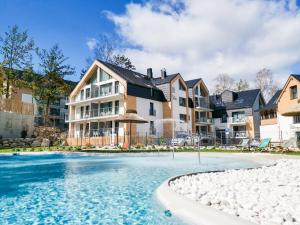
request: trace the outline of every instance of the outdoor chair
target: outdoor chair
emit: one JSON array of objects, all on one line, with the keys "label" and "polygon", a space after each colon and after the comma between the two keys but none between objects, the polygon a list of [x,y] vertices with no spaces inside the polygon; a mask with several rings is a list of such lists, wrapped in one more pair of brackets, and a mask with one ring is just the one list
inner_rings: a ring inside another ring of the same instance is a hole
[{"label": "outdoor chair", "polygon": [[242,140],[236,147],[237,147],[242,150],[248,149],[249,147],[249,141],[251,141],[247,138],[243,139]]},{"label": "outdoor chair", "polygon": [[269,147],[271,139],[272,138],[266,138],[262,139],[262,140],[258,146],[258,149],[261,151],[265,150]]}]

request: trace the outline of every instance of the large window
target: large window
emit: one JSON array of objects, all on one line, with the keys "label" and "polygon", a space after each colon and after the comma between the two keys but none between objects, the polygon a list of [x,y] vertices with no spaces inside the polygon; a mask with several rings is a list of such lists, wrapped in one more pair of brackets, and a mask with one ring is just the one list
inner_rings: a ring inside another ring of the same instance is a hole
[{"label": "large window", "polygon": [[232,112],[233,122],[244,122],[245,120],[245,112],[241,111],[243,112]]},{"label": "large window", "polygon": [[199,94],[199,90],[198,86],[196,86],[195,91],[195,95],[198,95]]},{"label": "large window", "polygon": [[185,108],[186,104],[186,98],[179,97],[179,104],[180,106],[184,106]]},{"label": "large window", "polygon": [[88,88],[86,90],[86,99],[90,98],[91,96],[91,90],[92,89]]},{"label": "large window", "polygon": [[179,81],[179,90],[181,90],[185,91],[186,90],[184,85],[183,85],[181,81]]},{"label": "large window", "polygon": [[103,96],[108,95],[112,93],[112,83],[108,83],[110,84],[101,85],[100,88],[100,95]]},{"label": "large window", "polygon": [[101,83],[102,81],[106,81],[112,78],[110,75],[101,69],[100,74],[100,79]]},{"label": "large window", "polygon": [[300,122],[300,116],[293,116],[293,123],[295,124],[299,124]]},{"label": "large window", "polygon": [[104,103],[101,103],[100,106],[100,115],[102,115],[111,114],[112,112],[112,102],[108,102]]},{"label": "large window", "polygon": [[296,85],[291,87],[290,88],[290,95],[291,99],[296,99],[298,97],[297,94],[297,86]]},{"label": "large window", "polygon": [[187,117],[186,114],[180,114],[179,117],[180,120],[186,122],[187,121]]}]

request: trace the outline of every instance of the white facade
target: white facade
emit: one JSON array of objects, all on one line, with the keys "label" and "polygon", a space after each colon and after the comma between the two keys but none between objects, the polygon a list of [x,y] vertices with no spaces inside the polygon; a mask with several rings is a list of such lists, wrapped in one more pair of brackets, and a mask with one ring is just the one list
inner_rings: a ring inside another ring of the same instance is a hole
[{"label": "white facade", "polygon": [[279,124],[274,124],[270,125],[266,125],[260,126],[260,135],[261,139],[267,138],[271,138],[271,141],[274,142],[280,142],[280,129]]},{"label": "white facade", "polygon": [[[187,119],[191,120],[190,114],[187,108],[188,101],[187,100],[187,95],[185,90],[180,90],[179,85],[180,80],[178,78],[176,81],[172,83],[171,87],[172,95],[172,100],[171,98],[172,104],[172,110],[173,120],[174,132],[184,132],[191,133],[192,129],[191,124],[190,122],[186,122],[180,119],[180,115],[185,115]],[[186,99],[186,105],[184,106],[180,106],[179,103],[179,99],[180,97]]]},{"label": "white facade", "polygon": [[[148,121],[148,123],[144,124],[137,124],[137,131],[138,133],[143,135],[148,134],[156,135],[158,136],[163,134],[163,109],[162,102],[157,101],[138,97],[136,98],[137,108],[137,114],[142,117]],[[153,105],[154,112],[150,114],[150,103],[154,104]],[[155,130],[151,130],[151,125],[153,121],[154,129]]]}]

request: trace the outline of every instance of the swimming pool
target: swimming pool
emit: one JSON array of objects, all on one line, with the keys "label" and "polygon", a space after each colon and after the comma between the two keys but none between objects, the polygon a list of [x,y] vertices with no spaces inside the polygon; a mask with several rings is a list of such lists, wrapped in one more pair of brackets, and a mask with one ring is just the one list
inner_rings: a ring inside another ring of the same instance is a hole
[{"label": "swimming pool", "polygon": [[150,153],[148,154],[119,154],[93,155],[71,154],[46,154],[36,155],[0,156],[0,224],[112,224],[149,224],[176,225],[184,223],[173,216],[167,215],[155,200],[154,191],[163,181],[172,176],[191,172],[233,168],[241,168],[255,166],[253,162],[221,157],[201,157],[201,164],[199,164],[197,154],[176,154],[173,160],[171,154],[164,154]]}]

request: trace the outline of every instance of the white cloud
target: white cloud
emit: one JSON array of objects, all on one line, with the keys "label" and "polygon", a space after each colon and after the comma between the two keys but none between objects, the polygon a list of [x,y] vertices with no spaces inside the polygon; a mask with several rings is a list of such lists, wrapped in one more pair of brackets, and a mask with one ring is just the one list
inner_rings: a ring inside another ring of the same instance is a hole
[{"label": "white cloud", "polygon": [[[160,68],[166,67],[169,73],[180,72],[187,80],[201,76],[210,84],[218,73],[228,73],[237,79],[242,78],[252,79],[257,71],[265,67],[270,68],[281,82],[286,79],[289,73],[298,71],[291,71],[291,66],[300,62],[300,13],[295,0],[219,0],[215,1],[207,0],[167,0],[163,1],[150,1],[144,4],[131,3],[127,5],[125,14],[119,15],[108,13],[108,17],[115,23],[118,33],[132,46],[124,51],[132,60],[140,72],[151,66],[158,73]],[[184,5],[183,9],[179,7],[180,3]]]},{"label": "white cloud", "polygon": [[89,38],[86,43],[87,46],[90,51],[92,51],[94,48],[95,50],[95,48],[97,44],[97,40],[94,38]]}]

